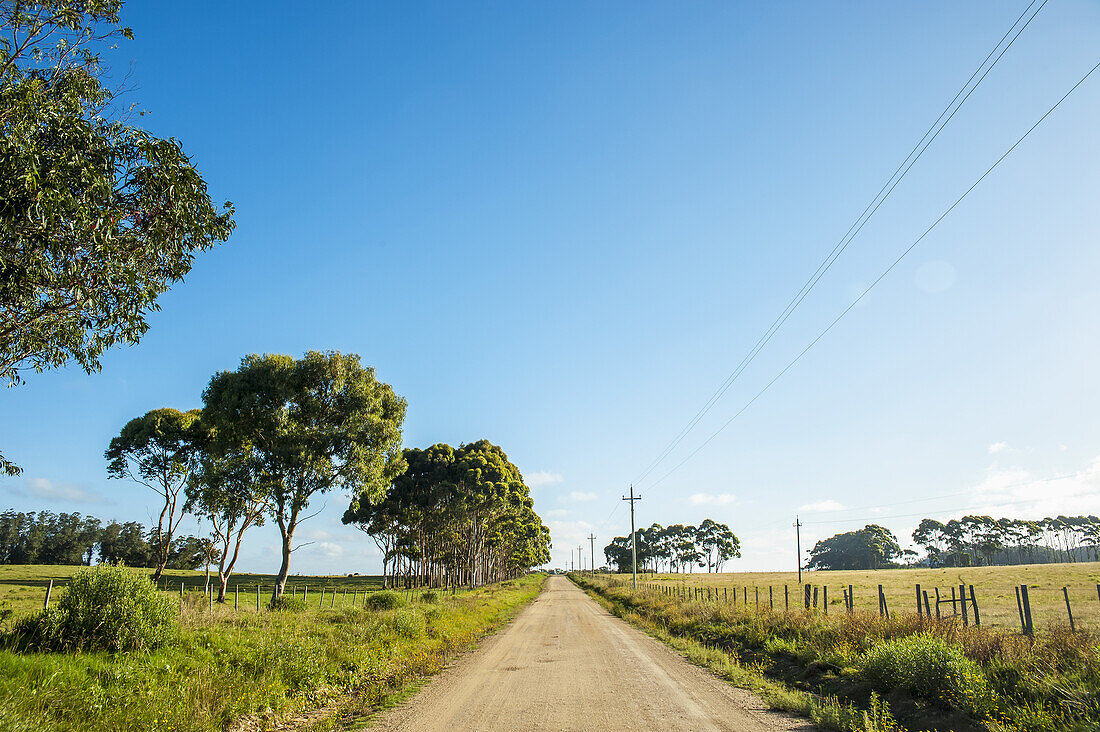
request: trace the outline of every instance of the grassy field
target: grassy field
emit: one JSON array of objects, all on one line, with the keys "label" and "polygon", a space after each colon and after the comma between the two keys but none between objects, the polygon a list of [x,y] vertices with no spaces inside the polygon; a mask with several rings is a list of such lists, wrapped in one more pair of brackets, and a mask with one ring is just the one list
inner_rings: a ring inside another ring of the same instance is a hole
[{"label": "grassy field", "polygon": [[[896,569],[872,571],[825,571],[803,572],[803,583],[827,588],[830,613],[843,611],[843,589],[852,584],[856,610],[878,611],[877,587],[881,583],[891,612],[916,613],[915,585],[919,583],[934,601],[937,587],[942,596],[950,599],[953,586],[957,595],[959,584],[973,585],[978,602],[982,623],[1013,628],[1020,627],[1014,587],[1020,584],[1028,585],[1033,618],[1036,627],[1065,623],[1068,619],[1062,587],[1067,587],[1075,623],[1100,630],[1100,598],[1096,589],[1100,582],[1100,562],[938,569]],[[706,573],[639,575],[639,580],[663,585],[711,588],[731,600],[736,588],[738,603],[744,603],[746,588],[750,606],[754,606],[758,587],[762,606],[768,604],[768,588],[771,587],[776,607],[783,607],[785,584],[789,589],[791,605],[801,602],[797,573]],[[941,613],[952,614],[952,605],[941,605]],[[614,575],[620,582],[624,575]]]},{"label": "grassy field", "polygon": [[[42,609],[47,586],[53,581],[53,599],[58,596],[79,566],[36,565],[0,565],[0,608],[6,605],[19,613]],[[362,598],[362,593],[381,589],[383,579],[375,574],[350,577],[344,575],[322,576],[293,575],[287,579],[286,593],[300,594],[308,587],[308,597],[314,597],[319,601],[322,587],[326,590],[326,608],[330,603],[329,593],[334,589],[338,591],[337,607],[345,590],[349,599],[357,591]],[[268,602],[276,575],[243,573],[233,575],[229,584],[229,602],[233,601],[234,588],[239,588],[241,610],[255,609],[255,597],[257,585],[261,587],[261,601]],[[162,578],[161,588],[177,595],[183,582],[187,596],[205,591],[205,573],[201,570],[166,570]],[[216,591],[218,585],[216,573],[212,573],[210,580]]]},{"label": "grassy field", "polygon": [[[967,732],[1022,732],[1036,730],[1083,732],[1100,728],[1100,648],[1097,635],[1081,628],[1074,632],[1056,620],[1032,638],[1012,629],[987,625],[966,627],[952,619],[918,618],[915,612],[895,613],[888,619],[877,612],[833,613],[756,609],[755,603],[713,601],[695,599],[695,595],[661,591],[662,582],[646,582],[635,592],[622,578],[589,573],[572,577],[613,613],[640,627],[731,682],[759,693],[774,708],[807,715],[821,728],[852,732],[915,730]],[[722,578],[709,577],[713,586]]]},{"label": "grassy field", "polygon": [[[0,729],[11,732],[54,730],[116,730],[251,731],[275,728],[277,720],[291,720],[293,728],[307,730],[347,729],[423,676],[440,670],[447,659],[508,620],[540,591],[544,576],[535,575],[454,595],[409,593],[396,609],[375,611],[351,602],[356,590],[379,589],[378,577],[298,577],[294,584],[311,586],[306,611],[255,611],[255,582],[271,577],[251,576],[251,601],[235,612],[232,599],[211,611],[202,592],[186,592],[175,640],[153,652],[105,653],[0,652]],[[46,582],[68,580],[75,567],[2,567],[0,586],[16,617],[41,607]],[[177,597],[180,579],[189,584],[202,579],[202,572],[171,574]],[[322,608],[314,604],[321,586],[339,588],[334,608],[328,592]]]}]

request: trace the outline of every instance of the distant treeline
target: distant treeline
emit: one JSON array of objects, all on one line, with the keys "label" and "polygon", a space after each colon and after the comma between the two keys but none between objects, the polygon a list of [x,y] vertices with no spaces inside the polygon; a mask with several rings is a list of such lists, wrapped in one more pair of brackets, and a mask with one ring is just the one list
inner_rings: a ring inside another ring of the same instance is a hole
[{"label": "distant treeline", "polygon": [[[694,567],[705,568],[709,571],[719,572],[727,560],[741,556],[739,540],[726,525],[706,519],[698,526],[673,525],[665,528],[658,524],[636,531],[638,570],[658,572],[663,565],[671,572],[692,571]],[[630,572],[632,565],[631,538],[627,536],[616,538],[603,550],[608,562],[621,572]]]},{"label": "distant treeline", "polygon": [[[136,522],[104,524],[97,518],[76,513],[53,513],[48,511],[21,513],[10,509],[0,515],[0,564],[34,564],[89,565],[97,560],[101,562],[121,562],[132,567],[150,567],[155,563],[159,545],[156,529],[148,529]],[[192,536],[178,537],[170,543],[168,567],[175,569],[195,569],[205,564],[213,548],[209,540]]]},{"label": "distant treeline", "polygon": [[894,534],[880,525],[870,524],[859,530],[842,533],[820,541],[810,550],[807,567],[811,569],[873,569],[897,566],[960,567],[1087,561],[1100,561],[1100,518],[1093,516],[1062,516],[1035,520],[967,516],[944,523],[932,519],[924,518],[912,535],[914,543],[924,549],[924,556],[911,549],[902,550]]}]

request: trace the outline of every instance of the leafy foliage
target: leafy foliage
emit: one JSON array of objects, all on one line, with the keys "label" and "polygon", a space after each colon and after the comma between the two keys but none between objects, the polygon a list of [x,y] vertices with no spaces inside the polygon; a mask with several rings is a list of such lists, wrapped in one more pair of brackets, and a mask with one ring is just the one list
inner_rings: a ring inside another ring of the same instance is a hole
[{"label": "leafy foliage", "polygon": [[[22,369],[45,370],[74,360],[90,373],[99,369],[102,352],[116,343],[136,343],[147,330],[146,313],[157,308],[156,298],[190,271],[195,253],[226,239],[234,227],[231,203],[219,209],[211,200],[203,179],[176,139],[160,139],[119,119],[113,91],[104,86],[100,53],[120,38],[132,38],[131,29],[119,26],[120,0],[48,0],[36,4],[4,3],[0,8],[0,288],[0,380],[20,384]],[[15,475],[20,469],[0,456],[0,470]]]},{"label": "leafy foliage", "polygon": [[977,716],[986,713],[992,705],[988,683],[979,665],[965,655],[959,647],[949,645],[945,639],[929,634],[916,634],[888,641],[872,647],[863,658],[862,669],[865,676],[883,688],[903,688],[918,696],[966,711]]},{"label": "leafy foliage", "polygon": [[245,357],[237,371],[215,374],[204,393],[203,420],[221,441],[250,448],[252,459],[262,466],[268,511],[280,530],[282,541],[282,560],[273,596],[281,595],[289,570],[294,533],[313,497],[339,488],[370,498],[378,498],[403,466],[400,459],[401,430],[407,402],[376,377],[373,369],[364,367],[356,354],[310,352],[298,360],[286,355],[252,355]]},{"label": "leafy foliage", "polygon": [[[740,542],[727,525],[706,518],[698,527],[678,524],[666,527],[656,524],[636,532],[638,566],[658,571],[663,564],[675,571],[685,571],[697,566],[711,571],[720,572],[725,562],[730,559],[740,557]],[[607,560],[621,572],[630,571],[632,564],[631,537],[615,537],[603,551]]]},{"label": "leafy foliage", "polygon": [[840,534],[817,542],[810,552],[809,561],[807,565],[809,569],[839,570],[850,569],[874,569],[889,566],[892,560],[901,555],[901,550],[896,538],[889,530],[875,524],[871,524],[860,530]]},{"label": "leafy foliage", "polygon": [[170,639],[174,631],[176,612],[172,599],[158,591],[143,574],[121,566],[99,565],[80,570],[74,574],[66,590],[54,607],[25,619],[16,625],[13,636],[17,643],[54,650],[71,650],[146,651],[156,648]]},{"label": "leafy foliage", "polygon": [[549,532],[533,509],[533,503],[519,469],[509,461],[503,450],[486,439],[456,448],[441,443],[425,449],[406,449],[401,457],[406,470],[396,477],[381,498],[361,492],[345,513],[343,522],[357,525],[373,537],[383,553],[384,573],[395,577],[403,571],[408,581],[420,584],[478,584],[509,578],[549,560]]},{"label": "leafy foliage", "polygon": [[404,605],[404,601],[400,594],[391,590],[383,590],[368,594],[365,599],[364,606],[375,611],[394,610]]}]

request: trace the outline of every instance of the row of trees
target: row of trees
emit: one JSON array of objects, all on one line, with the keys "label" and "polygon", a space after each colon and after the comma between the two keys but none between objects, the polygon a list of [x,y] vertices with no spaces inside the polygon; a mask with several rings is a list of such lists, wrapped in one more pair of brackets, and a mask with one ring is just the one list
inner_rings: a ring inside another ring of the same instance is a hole
[{"label": "row of trees", "polygon": [[931,519],[923,519],[913,534],[913,541],[925,550],[930,566],[953,566],[977,564],[993,565],[1100,560],[1100,516],[1060,516],[1034,520],[1026,520],[1003,518],[995,519],[989,516],[968,516],[944,523]]},{"label": "row of trees", "polygon": [[860,530],[839,534],[816,543],[810,552],[807,567],[811,569],[874,569],[904,564],[937,567],[1085,561],[1100,561],[1100,518],[1093,516],[1061,516],[1036,520],[967,516],[944,523],[928,518],[922,520],[912,535],[914,543],[924,549],[925,557],[910,549],[902,550],[896,537],[884,527],[872,524]]},{"label": "row of trees", "polygon": [[[697,526],[673,525],[665,528],[656,523],[647,528],[635,531],[638,568],[659,572],[664,565],[671,572],[692,571],[694,567],[705,568],[709,571],[720,572],[725,562],[741,556],[739,540],[726,525],[706,519]],[[620,572],[631,571],[632,557],[631,537],[615,537],[604,549],[606,560]]]},{"label": "row of trees", "polygon": [[423,449],[406,449],[403,454],[404,472],[391,482],[380,500],[365,492],[355,499],[343,517],[344,523],[355,525],[373,538],[383,555],[384,584],[403,576],[408,584],[435,586],[484,583],[509,578],[549,561],[550,532],[533,510],[533,503],[519,469],[509,461],[502,448],[483,440],[456,448],[442,443]]},{"label": "row of trees", "polygon": [[[155,528],[148,530],[138,522],[112,522],[105,525],[97,518],[76,513],[53,513],[48,511],[23,513],[9,510],[0,515],[0,564],[34,564],[89,565],[96,559],[103,562],[121,562],[130,566],[150,566],[161,553]],[[174,569],[194,569],[217,560],[214,543],[206,538],[187,536],[175,538],[167,549],[167,567]]]}]

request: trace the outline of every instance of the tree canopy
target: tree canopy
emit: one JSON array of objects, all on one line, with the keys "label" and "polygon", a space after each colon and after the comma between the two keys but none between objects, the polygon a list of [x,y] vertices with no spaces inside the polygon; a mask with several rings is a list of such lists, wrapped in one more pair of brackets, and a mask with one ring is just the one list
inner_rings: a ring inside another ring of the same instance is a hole
[{"label": "tree canopy", "polygon": [[153,410],[127,423],[117,437],[113,438],[105,454],[108,464],[108,475],[113,478],[128,478],[145,486],[157,494],[162,502],[154,537],[156,552],[154,582],[159,579],[168,561],[170,548],[177,528],[184,515],[184,501],[182,493],[197,466],[205,431],[198,410],[184,412],[174,409],[165,408]]},{"label": "tree canopy", "polygon": [[458,583],[473,585],[507,578],[549,561],[549,532],[533,509],[533,503],[519,469],[509,461],[502,448],[484,440],[454,448],[441,443],[425,449],[406,449],[403,454],[404,471],[392,481],[382,497],[362,493],[355,498],[343,518],[344,523],[356,525],[374,538],[383,554],[383,573],[387,578],[402,575],[410,583],[435,586]]},{"label": "tree canopy", "polygon": [[[232,205],[215,206],[205,182],[176,139],[161,139],[123,120],[131,110],[117,109],[114,90],[107,87],[100,52],[112,48],[116,40],[133,38],[130,29],[120,26],[121,0],[46,0],[35,3],[0,4],[0,288],[0,379],[11,385],[21,382],[23,369],[42,371],[74,360],[90,373],[99,369],[102,352],[115,343],[136,343],[147,330],[146,313],[157,308],[156,299],[191,270],[194,254],[227,239],[234,226]],[[0,456],[0,470],[16,475],[20,468]]]},{"label": "tree canopy", "polygon": [[818,541],[810,552],[807,568],[827,570],[879,569],[890,565],[893,560],[901,555],[901,549],[895,536],[888,529],[871,523],[860,530],[839,534],[824,540]]},{"label": "tree canopy", "polygon": [[204,393],[203,419],[219,440],[248,448],[266,487],[268,511],[280,530],[282,560],[272,599],[281,595],[289,570],[294,534],[314,496],[339,488],[368,499],[380,498],[401,469],[401,429],[407,403],[386,384],[377,380],[373,368],[362,367],[358,355],[310,351],[301,360],[285,355],[246,355],[237,371],[215,374]]},{"label": "tree canopy", "polygon": [[[709,571],[720,572],[727,560],[741,556],[739,539],[728,526],[706,518],[698,527],[678,524],[667,527],[655,524],[637,531],[637,560],[639,568],[648,568],[655,572],[663,565],[668,567],[670,571],[691,571],[694,567],[705,568]],[[632,562],[631,539],[627,536],[614,538],[604,551],[609,563],[615,565],[618,571],[630,571]]]}]

